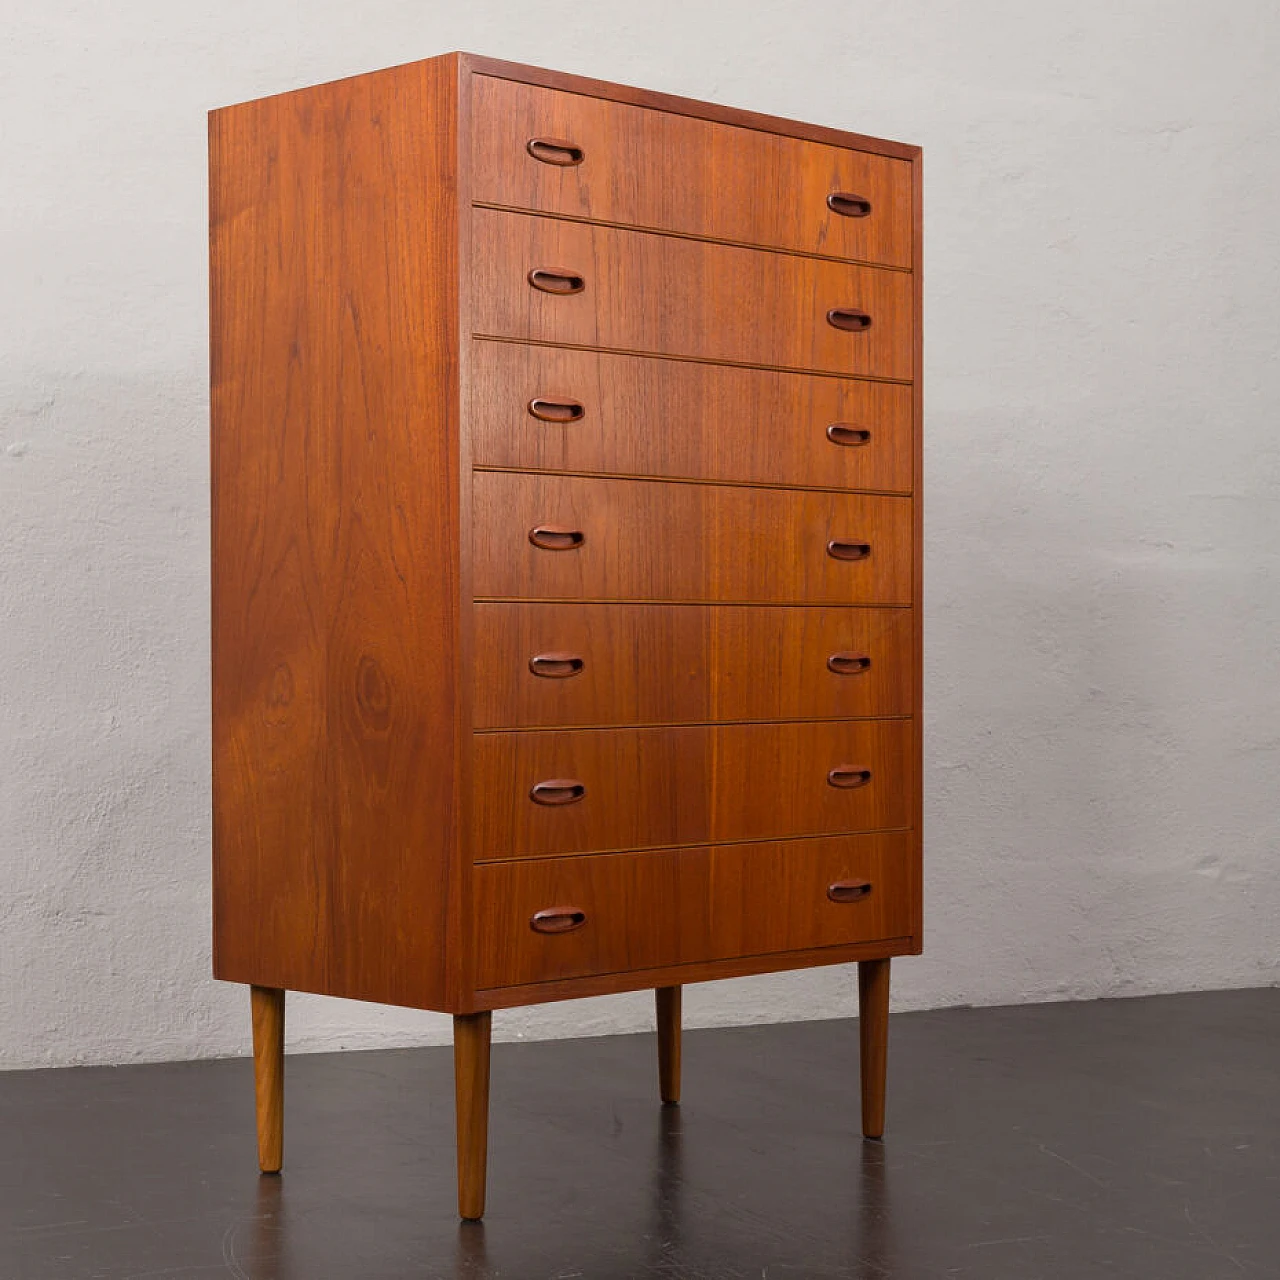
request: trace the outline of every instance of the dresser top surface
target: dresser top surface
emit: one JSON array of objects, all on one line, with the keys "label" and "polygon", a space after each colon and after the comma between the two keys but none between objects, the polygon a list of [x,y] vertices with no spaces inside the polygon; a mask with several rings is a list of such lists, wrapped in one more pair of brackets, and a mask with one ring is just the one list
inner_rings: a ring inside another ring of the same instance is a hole
[{"label": "dresser top surface", "polygon": [[[705,101],[456,50],[420,61],[341,78],[345,81],[405,71],[413,67],[453,61],[460,74],[487,75],[561,91],[610,100],[729,125],[917,162],[922,154],[920,146]],[[321,85],[301,87],[287,92],[302,94]],[[235,109],[231,105],[211,112]]]}]

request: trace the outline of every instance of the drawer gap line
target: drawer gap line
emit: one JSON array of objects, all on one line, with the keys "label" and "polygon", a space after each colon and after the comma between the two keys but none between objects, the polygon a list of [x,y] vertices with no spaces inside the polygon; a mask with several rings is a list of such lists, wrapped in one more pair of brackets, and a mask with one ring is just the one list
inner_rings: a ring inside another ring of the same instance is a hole
[{"label": "drawer gap line", "polygon": [[504,342],[518,345],[559,348],[606,354],[616,354],[650,358],[675,360],[717,366],[750,369],[871,382],[899,386],[914,386],[915,378],[895,378],[826,369],[747,361],[739,361],[632,348],[567,342],[474,331],[470,335],[473,340]]},{"label": "drawer gap line", "polygon": [[619,731],[692,727],[718,728],[728,726],[831,724],[854,723],[910,722],[915,718],[911,712],[827,717],[815,716],[792,718],[701,720],[691,721],[639,721],[572,724],[488,726],[472,730],[475,736],[496,734]]},{"label": "drawer gap line", "polygon": [[803,259],[822,261],[868,269],[889,271],[907,275],[914,274],[911,266],[851,258],[721,237],[674,230],[642,224],[621,222],[482,200],[473,200],[471,207],[592,226],[597,226],[702,243],[715,244]]},{"label": "drawer gap line", "polygon": [[747,607],[900,609],[909,610],[914,607],[913,602],[861,602],[837,600],[820,601],[713,599],[704,598],[686,599],[670,599],[658,597],[512,596],[473,596],[473,603],[600,604],[641,604]]},{"label": "drawer gap line", "polygon": [[738,489],[745,488],[794,492],[847,493],[908,499],[914,496],[914,490],[893,490],[869,488],[792,484],[763,481],[746,481],[639,473],[577,470],[476,463],[472,467],[472,472],[564,476],[571,477],[712,486]]},{"label": "drawer gap line", "polygon": [[842,952],[858,948],[877,952],[884,948],[895,948],[903,944],[910,945],[914,939],[909,935],[886,938],[878,938],[855,942],[833,944],[828,947],[805,948],[802,952],[782,950],[719,957],[689,962],[664,968],[622,969],[595,972],[568,977],[546,979],[543,983],[522,983],[509,986],[477,988],[475,993],[480,996],[524,989],[532,990],[544,986],[581,982],[625,975],[639,976],[650,973],[665,973],[704,966],[749,962],[780,956],[814,957],[823,953]]},{"label": "drawer gap line", "polygon": [[809,832],[770,836],[757,836],[707,841],[695,844],[671,844],[625,847],[606,849],[577,849],[559,853],[518,854],[501,857],[478,858],[473,860],[472,866],[523,864],[539,862],[552,862],[570,858],[593,857],[606,858],[626,854],[710,849],[757,844],[775,844],[828,839],[837,840],[863,836],[908,834],[916,829],[911,826],[901,827],[875,828],[833,832]]}]

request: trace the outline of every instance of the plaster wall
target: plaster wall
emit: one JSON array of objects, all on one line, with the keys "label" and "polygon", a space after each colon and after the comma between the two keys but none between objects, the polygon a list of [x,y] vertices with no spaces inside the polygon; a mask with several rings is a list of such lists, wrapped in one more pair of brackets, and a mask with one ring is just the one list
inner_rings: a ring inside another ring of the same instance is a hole
[{"label": "plaster wall", "polygon": [[[400,1],[45,3],[8,6],[0,42],[0,1065],[15,1066],[214,1056],[246,1051],[247,996],[209,978],[208,530],[205,113],[209,107],[460,48],[921,143],[926,153],[927,650],[927,955],[895,965],[896,1007],[1037,1001],[1275,983],[1280,977],[1280,787],[1280,218],[1280,9],[1261,0],[1036,5],[995,0],[796,0],[788,5],[474,0],[466,5]],[[688,991],[692,1024],[821,1017],[852,1011],[853,976],[841,968],[743,980]],[[449,1024],[433,1015],[300,997],[291,1005],[290,1046],[302,1050],[442,1041]],[[648,1025],[650,1000],[642,994],[500,1013],[498,1037],[610,1032]]]}]

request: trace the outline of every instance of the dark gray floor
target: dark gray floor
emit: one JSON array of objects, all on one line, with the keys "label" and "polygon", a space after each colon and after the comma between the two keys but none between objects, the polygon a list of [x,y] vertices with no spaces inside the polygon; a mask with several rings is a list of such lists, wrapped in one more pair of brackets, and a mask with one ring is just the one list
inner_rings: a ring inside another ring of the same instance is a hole
[{"label": "dark gray floor", "polygon": [[438,1049],[297,1057],[289,1062],[285,1177],[259,1179],[254,1168],[251,1069],[246,1061],[0,1074],[0,1279],[5,1280],[429,1280],[436,1277],[502,1277],[506,1280],[944,1278],[983,1280],[1212,1280],[1280,1276],[1280,989],[1119,1001],[899,1015],[891,1020],[889,1129],[883,1145],[857,1137],[856,1023],[830,1022],[687,1033],[683,1107],[664,1110],[657,1104],[652,1036],[494,1046],[489,1213],[486,1224],[461,1226],[454,1217],[451,1055]]}]

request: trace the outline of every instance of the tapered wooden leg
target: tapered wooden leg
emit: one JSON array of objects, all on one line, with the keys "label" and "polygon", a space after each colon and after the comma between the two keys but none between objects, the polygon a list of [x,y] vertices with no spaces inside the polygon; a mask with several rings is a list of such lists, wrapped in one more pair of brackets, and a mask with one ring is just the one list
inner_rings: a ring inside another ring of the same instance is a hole
[{"label": "tapered wooden leg", "polygon": [[459,1214],[465,1220],[477,1220],[483,1217],[485,1205],[490,1062],[491,1012],[454,1016],[454,1039],[458,1189]]},{"label": "tapered wooden leg", "polygon": [[682,987],[670,986],[655,989],[658,1045],[660,1097],[664,1104],[677,1104],[680,1099],[681,1075],[681,1029]]},{"label": "tapered wooden leg", "polygon": [[862,1128],[865,1137],[879,1139],[884,1131],[890,977],[890,959],[880,959],[858,962],[860,1056]]},{"label": "tapered wooden leg", "polygon": [[285,990],[275,988],[251,986],[251,997],[258,1151],[260,1171],[267,1174],[279,1173],[282,1166],[283,1142]]}]

